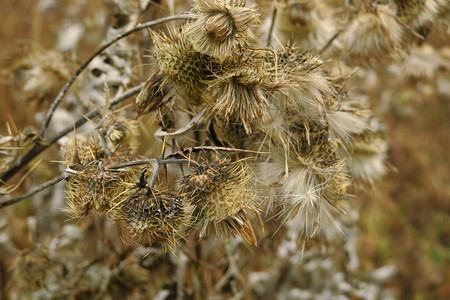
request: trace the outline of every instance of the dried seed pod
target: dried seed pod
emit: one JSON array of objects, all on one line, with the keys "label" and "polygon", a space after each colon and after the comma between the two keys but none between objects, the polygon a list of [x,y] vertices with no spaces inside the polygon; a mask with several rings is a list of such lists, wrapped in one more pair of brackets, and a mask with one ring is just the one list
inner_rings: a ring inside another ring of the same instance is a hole
[{"label": "dried seed pod", "polygon": [[60,53],[56,51],[46,51],[36,45],[30,45],[24,48],[14,60],[12,66],[7,70],[14,75],[15,80],[21,87],[25,100],[35,102],[40,106],[48,101],[52,101],[63,86],[71,77],[71,63]]},{"label": "dried seed pod", "polygon": [[182,238],[190,225],[190,210],[189,206],[185,204],[181,198],[175,195],[152,188],[143,188],[117,206],[112,212],[111,215],[114,220],[124,220],[126,224],[126,228],[128,232],[126,239],[129,243],[142,245],[151,244],[155,242],[161,243],[165,249],[172,248],[178,244],[178,240]]},{"label": "dried seed pod", "polygon": [[220,162],[204,167],[200,167],[194,172],[184,176],[181,181],[182,191],[185,195],[186,200],[190,202],[195,207],[194,214],[197,223],[199,227],[199,236],[202,237],[208,233],[212,233],[219,237],[233,237],[239,235],[247,242],[252,245],[256,245],[257,241],[250,220],[252,217],[259,216],[254,203],[256,194],[252,189],[250,182],[251,179],[248,166],[242,161],[233,162],[225,161]]},{"label": "dried seed pod", "polygon": [[105,152],[94,143],[90,143],[82,138],[81,141],[68,141],[62,148],[62,157],[66,159],[69,170],[70,176],[67,180],[66,186],[68,207],[64,210],[74,218],[80,218],[88,215],[92,209],[106,213],[123,195],[126,191],[130,189],[138,176],[139,172],[136,168],[130,168],[127,170],[108,170],[108,166],[133,160],[136,157],[129,153],[129,148],[118,148],[108,157]]},{"label": "dried seed pod", "polygon": [[92,209],[102,212],[108,211],[111,207],[111,201],[115,200],[127,187],[127,185],[122,183],[122,178],[113,172],[109,171],[106,172],[98,170],[95,166],[78,171],[76,175],[68,179],[66,187],[68,208],[64,209],[68,214],[75,218],[80,218],[89,214]]},{"label": "dried seed pod", "polygon": [[449,5],[448,1],[444,0],[394,0],[394,3],[397,5],[398,11],[397,13],[401,19],[415,30],[430,23],[432,23],[439,13],[442,8]]},{"label": "dried seed pod", "polygon": [[187,34],[195,50],[213,57],[221,61],[228,59],[238,47],[246,44],[251,35],[249,27],[258,21],[259,16],[255,5],[244,7],[246,1],[238,0],[229,1],[225,0],[195,0],[194,12],[197,16],[197,20],[188,25]]},{"label": "dried seed pod", "polygon": [[403,33],[403,29],[397,20],[395,8],[388,5],[377,4],[366,10],[361,11],[355,19],[350,24],[343,34],[340,36],[339,41],[343,46],[342,53],[347,63],[354,65],[370,65],[379,62],[389,62],[396,58],[401,50],[401,41]]}]

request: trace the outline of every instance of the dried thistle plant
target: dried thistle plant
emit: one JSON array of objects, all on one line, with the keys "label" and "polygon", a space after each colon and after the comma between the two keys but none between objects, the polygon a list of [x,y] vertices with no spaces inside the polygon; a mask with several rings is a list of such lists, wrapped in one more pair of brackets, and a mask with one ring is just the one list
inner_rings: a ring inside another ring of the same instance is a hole
[{"label": "dried thistle plant", "polygon": [[[0,136],[0,173],[6,181],[49,146],[75,128],[78,132],[62,146],[60,153],[65,163],[65,173],[22,195],[0,203],[1,208],[17,202],[64,180],[66,184],[66,212],[71,218],[84,219],[71,229],[67,226],[51,240],[48,254],[25,253],[16,259],[14,275],[32,282],[26,296],[56,298],[172,297],[177,298],[262,298],[299,299],[340,295],[365,298],[364,288],[371,288],[354,279],[358,266],[353,239],[358,217],[354,204],[348,200],[353,185],[367,187],[387,172],[387,145],[383,126],[373,115],[365,98],[387,103],[398,95],[416,93],[414,84],[423,79],[423,94],[445,95],[447,79],[436,75],[448,69],[448,55],[425,43],[426,33],[445,14],[449,4],[442,0],[412,1],[313,1],[309,0],[277,1],[271,11],[237,0],[195,0],[190,14],[164,18],[152,24],[181,19],[187,21],[176,29],[149,33],[153,43],[151,73],[147,82],[125,91],[137,74],[131,69],[142,42],[117,44],[102,54],[103,50],[130,34],[145,28],[137,24],[150,1],[114,1],[115,23],[107,32],[121,34],[92,57],[70,78],[60,58],[45,52],[33,67],[34,53],[19,63],[14,70],[30,79],[21,90],[41,100],[53,97],[62,83],[69,79],[68,88],[57,96],[45,118],[39,135],[23,133]],[[79,107],[80,118],[71,129],[63,128],[53,136],[47,136],[46,131],[55,111],[71,84],[91,61],[90,78],[76,97],[92,103],[94,109],[86,113],[91,106]],[[114,106],[137,93],[137,110],[127,105],[113,112]],[[393,75],[409,88],[382,87]],[[352,262],[329,264],[338,257],[351,257]],[[303,282],[312,282],[324,290],[316,293]],[[255,257],[246,257],[246,244],[253,246]],[[269,16],[263,27],[258,29],[260,15]],[[79,127],[88,121],[92,124],[91,131]],[[267,231],[253,227],[258,221]],[[256,273],[247,265],[262,270]],[[169,10],[176,9],[169,0]]]}]

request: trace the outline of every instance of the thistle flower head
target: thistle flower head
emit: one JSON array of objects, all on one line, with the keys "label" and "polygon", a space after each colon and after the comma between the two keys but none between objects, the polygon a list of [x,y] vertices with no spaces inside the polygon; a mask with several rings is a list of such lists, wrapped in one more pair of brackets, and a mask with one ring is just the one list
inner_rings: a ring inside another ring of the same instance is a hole
[{"label": "thistle flower head", "polygon": [[256,245],[256,238],[248,214],[258,214],[254,205],[255,194],[251,189],[249,167],[241,161],[236,162],[220,161],[218,163],[199,168],[194,172],[184,176],[181,182],[182,190],[187,200],[195,207],[194,214],[200,227],[199,232],[200,237],[205,236],[209,231],[220,237],[231,237],[239,235],[251,245]]},{"label": "thistle flower head", "polygon": [[187,33],[192,44],[195,50],[213,57],[221,61],[228,59],[238,47],[246,44],[251,35],[249,26],[255,24],[259,17],[254,4],[245,8],[245,0],[195,0],[194,12],[197,16],[197,20],[191,23],[187,29]]},{"label": "thistle flower head", "polygon": [[254,68],[243,68],[229,73],[215,80],[211,86],[214,91],[210,101],[215,110],[220,114],[227,123],[231,120],[242,124],[248,136],[252,133],[252,124],[258,124],[265,113],[269,105],[268,97],[272,88],[267,81],[268,76],[262,69]]},{"label": "thistle flower head", "polygon": [[15,135],[13,135],[10,131],[10,135],[0,136],[0,174],[4,173],[15,164],[20,155],[26,151],[31,147],[38,136],[37,132],[30,128],[29,128]]},{"label": "thistle flower head", "polygon": [[300,52],[295,48],[287,46],[278,56],[279,75],[286,84],[286,87],[280,90],[281,92],[276,95],[278,103],[284,103],[286,108],[296,114],[302,119],[317,121],[322,118],[324,113],[337,103],[337,97],[336,92],[328,76],[322,68],[323,63],[317,55],[314,55],[310,52]]},{"label": "thistle flower head", "polygon": [[[155,56],[159,64],[161,70],[174,84],[183,89],[177,92],[184,98],[192,104],[197,105],[201,102],[201,93],[206,87],[205,83],[211,73],[211,67],[208,57],[196,51],[188,40],[188,34],[183,26],[179,31],[172,31],[167,35],[163,33],[159,34],[153,33],[152,37],[156,47]],[[155,78],[155,84],[161,85],[164,84],[164,78]],[[155,91],[161,91],[157,85]]]},{"label": "thistle flower head", "polygon": [[52,101],[66,81],[70,79],[70,65],[60,52],[52,51],[46,51],[34,45],[24,48],[15,60],[9,70],[14,76],[16,81],[21,87],[24,94],[25,100],[36,102],[40,105],[47,101]]},{"label": "thistle flower head", "polygon": [[92,209],[104,212],[109,210],[114,204],[133,184],[138,176],[138,171],[135,167],[127,170],[109,170],[107,166],[132,160],[134,156],[124,149],[118,148],[108,157],[105,152],[94,143],[90,143],[86,140],[80,141],[69,141],[62,147],[62,157],[67,160],[68,171],[71,176],[68,178],[66,186],[68,207],[64,210],[74,218],[80,218],[89,214]]},{"label": "thistle flower head", "polygon": [[153,188],[144,188],[128,198],[115,208],[112,213],[113,219],[125,221],[128,234],[126,237],[129,242],[142,245],[151,244],[155,242],[161,243],[166,248],[173,248],[183,236],[190,224],[190,207],[184,203],[182,198],[167,192],[160,191]]},{"label": "thistle flower head", "polygon": [[349,63],[359,65],[369,65],[379,61],[388,62],[395,58],[401,49],[400,45],[403,32],[402,28],[397,20],[395,8],[389,5],[377,4],[369,9],[361,11],[358,15],[350,24],[340,38],[343,48],[344,59]]},{"label": "thistle flower head", "polygon": [[397,5],[399,18],[400,17],[406,24],[411,25],[413,29],[417,29],[430,23],[436,18],[439,13],[440,9],[444,7],[449,5],[447,0],[394,0],[394,3]]}]

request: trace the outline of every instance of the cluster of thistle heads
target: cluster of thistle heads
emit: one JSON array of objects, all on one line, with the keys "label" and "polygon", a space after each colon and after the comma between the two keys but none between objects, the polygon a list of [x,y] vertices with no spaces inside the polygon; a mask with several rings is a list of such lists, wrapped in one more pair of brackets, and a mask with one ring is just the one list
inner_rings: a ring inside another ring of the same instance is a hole
[{"label": "cluster of thistle heads", "polygon": [[[305,51],[289,43],[260,47],[255,33],[260,17],[255,4],[247,6],[243,0],[195,0],[191,20],[177,29],[151,34],[155,47],[153,56],[159,67],[150,78],[137,98],[139,116],[158,111],[165,149],[168,143],[195,146],[204,146],[202,150],[188,152],[181,150],[168,158],[154,159],[151,169],[134,166],[118,167],[122,164],[140,159],[135,153],[133,121],[123,120],[111,114],[102,118],[97,137],[69,142],[63,149],[63,156],[67,162],[69,214],[78,219],[95,210],[125,226],[125,239],[131,243],[143,245],[157,243],[171,249],[192,232],[199,238],[210,236],[221,238],[240,237],[251,245],[258,244],[253,226],[257,221],[264,227],[263,218],[275,217],[281,225],[287,220],[307,239],[321,235],[328,239],[338,236],[341,229],[339,216],[345,214],[339,203],[347,197],[352,181],[371,183],[385,173],[386,143],[383,136],[383,125],[374,118],[364,101],[350,96],[345,87],[345,76],[333,75],[325,69],[326,62],[312,51]],[[352,2],[350,9],[360,8],[357,15],[340,31],[341,35],[334,40],[329,34],[338,28],[331,22],[325,5],[321,2],[297,0],[278,3],[278,17],[274,18],[274,38],[283,38],[283,32],[292,31],[319,49],[328,37],[331,49],[341,48],[343,62],[379,61],[397,52],[403,38],[397,31],[408,27],[412,32],[429,21],[425,14],[431,11],[438,15],[441,2],[433,1],[421,11],[409,11],[420,6],[421,0],[414,6],[405,1],[375,3],[368,1]],[[172,171],[178,179],[167,179],[167,164],[179,164],[180,170]],[[191,121],[189,127],[177,130],[186,115]],[[166,181],[161,179],[159,165],[164,165]],[[356,43],[355,36],[364,40]]]}]

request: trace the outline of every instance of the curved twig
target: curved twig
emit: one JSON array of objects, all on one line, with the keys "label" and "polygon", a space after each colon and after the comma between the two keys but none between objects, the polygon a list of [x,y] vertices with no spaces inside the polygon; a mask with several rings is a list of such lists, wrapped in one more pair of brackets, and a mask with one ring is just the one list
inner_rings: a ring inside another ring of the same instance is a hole
[{"label": "curved twig", "polygon": [[339,36],[341,33],[341,31],[339,31],[335,33],[327,42],[318,53],[320,55],[322,55],[332,44]]},{"label": "curved twig", "polygon": [[163,158],[161,159],[156,158],[152,159],[145,159],[132,161],[114,165],[108,166],[107,169],[118,169],[128,167],[153,163],[155,160],[159,165],[174,164],[191,163],[189,164],[200,166],[201,164],[192,160],[186,159],[175,159]]},{"label": "curved twig", "polygon": [[186,148],[178,151],[167,156],[165,157],[168,158],[178,156],[184,156],[183,154],[187,152],[210,151],[215,151],[236,152],[246,153],[259,154],[270,154],[270,152],[263,152],[245,149],[230,148],[226,147],[212,146],[196,146],[194,147]]},{"label": "curved twig", "polygon": [[92,60],[100,54],[109,47],[120,40],[130,35],[143,29],[147,28],[167,22],[177,20],[184,20],[192,18],[186,14],[178,14],[180,15],[171,16],[148,22],[137,26],[132,29],[121,34],[116,37],[104,45],[99,49],[80,66],[72,77],[61,90],[51,105],[45,117],[44,122],[41,128],[40,133],[40,137],[43,138],[49,126],[50,122],[57,107],[67,93],[70,88],[82,72],[85,70]]},{"label": "curved twig", "polygon": [[[154,169],[153,171],[153,175],[151,179],[150,186],[154,185],[156,181],[159,165],[188,163],[194,165],[198,166],[202,165],[192,160],[186,159],[165,159],[167,158],[160,159],[154,158],[156,159],[147,159],[139,160],[108,166],[107,169],[113,170],[127,167],[147,164],[151,163]],[[37,193],[46,189],[62,181],[75,172],[70,172],[70,168],[69,170],[68,175],[63,175],[52,179],[42,184],[19,196],[0,203],[0,209],[14,204],[22,200],[32,196]]]},{"label": "curved twig", "polygon": [[162,138],[168,137],[172,137],[177,136],[183,134],[192,128],[200,119],[203,115],[207,109],[207,108],[206,104],[200,111],[198,114],[182,127],[177,130],[173,132],[167,132],[163,130],[160,128],[155,132],[155,136]]},{"label": "curved twig", "polygon": [[0,203],[0,209],[4,208],[4,207],[12,205],[37,193],[54,185],[60,182],[66,178],[66,177],[67,176],[63,175],[50,180],[34,188],[22,195],[11,199]]}]

